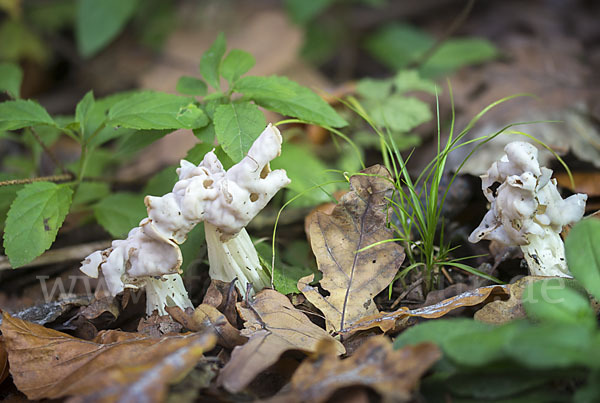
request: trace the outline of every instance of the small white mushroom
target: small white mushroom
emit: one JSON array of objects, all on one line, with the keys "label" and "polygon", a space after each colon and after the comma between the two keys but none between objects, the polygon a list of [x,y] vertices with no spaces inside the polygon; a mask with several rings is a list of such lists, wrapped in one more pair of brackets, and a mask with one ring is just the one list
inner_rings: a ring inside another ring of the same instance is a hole
[{"label": "small white mushroom", "polygon": [[[537,158],[538,152],[534,145],[524,142],[511,142],[505,148],[505,154],[499,161],[494,162],[486,174],[481,176],[484,195],[490,203],[490,208],[480,225],[471,234],[468,240],[475,243],[482,239],[493,240],[505,245],[517,245],[521,247],[532,275],[570,277],[564,253],[564,245],[560,236],[563,226],[578,221],[583,217],[587,195],[583,194],[575,194],[563,200],[558,191],[555,179],[551,179],[552,171],[544,167],[540,167]],[[493,186],[500,184],[495,190]]]}]

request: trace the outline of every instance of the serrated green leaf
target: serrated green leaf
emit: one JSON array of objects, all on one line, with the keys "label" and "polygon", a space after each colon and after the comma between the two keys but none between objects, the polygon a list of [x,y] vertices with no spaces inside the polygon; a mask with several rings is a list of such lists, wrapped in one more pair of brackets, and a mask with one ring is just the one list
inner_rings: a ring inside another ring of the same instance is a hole
[{"label": "serrated green leaf", "polygon": [[[4,227],[7,213],[13,201],[16,197],[17,192],[23,188],[23,185],[12,185],[10,186],[0,186],[0,229],[1,231]],[[0,180],[2,181],[14,179],[18,179],[15,175],[11,175],[0,171]]]},{"label": "serrated green leaf", "polygon": [[206,95],[207,91],[207,87],[206,83],[202,80],[198,78],[189,76],[181,76],[176,85],[176,90],[180,93],[187,95],[198,96],[202,96]]},{"label": "serrated green leaf", "polygon": [[79,124],[82,135],[84,139],[88,139],[93,132],[94,128],[94,123],[89,121],[95,119],[91,115],[94,111],[95,100],[94,98],[93,91],[89,91],[76,106],[75,119]]},{"label": "serrated green leaf", "polygon": [[102,182],[81,182],[75,194],[74,193],[72,204],[72,211],[78,211],[83,209],[90,204],[110,195],[110,187],[108,183]]},{"label": "serrated green leaf", "polygon": [[78,49],[82,56],[87,57],[93,56],[115,38],[123,29],[125,25],[133,15],[138,5],[138,0],[78,0],[75,31],[76,35]]},{"label": "serrated green leaf", "polygon": [[237,49],[232,49],[222,62],[221,69],[221,75],[232,85],[244,74],[248,72],[255,64],[255,59],[250,53]]},{"label": "serrated green leaf", "polygon": [[181,108],[177,116],[177,120],[183,124],[188,128],[192,128],[196,129],[208,125],[209,120],[203,110],[193,103],[189,103],[189,104]]},{"label": "serrated green leaf", "polygon": [[565,251],[568,267],[573,275],[596,299],[600,300],[600,220],[592,218],[588,218],[577,223],[571,230],[565,242]]},{"label": "serrated green leaf", "polygon": [[217,37],[209,49],[202,55],[200,63],[199,70],[204,79],[214,88],[220,90],[220,70],[222,59],[225,53],[226,47],[226,42],[225,35],[221,32]]},{"label": "serrated green leaf", "polygon": [[533,282],[524,292],[522,298],[522,303],[529,317],[545,322],[563,323],[570,324],[577,324],[588,326],[592,329],[596,327],[596,315],[591,307],[587,296],[576,290],[570,287],[564,278],[554,278]]},{"label": "serrated green leaf", "polygon": [[[334,180],[339,180],[340,176],[326,172],[327,168],[314,154],[309,148],[291,143],[283,143],[281,156],[277,158],[270,163],[272,169],[285,169],[288,177],[291,179],[291,183],[285,188],[291,191],[286,193],[286,201],[300,193],[306,192],[292,204],[295,207],[301,207],[312,206],[332,200],[330,194],[334,192],[336,188],[334,184],[325,184]],[[308,191],[309,188],[319,185],[323,186]]]},{"label": "serrated green leaf", "polygon": [[464,38],[462,39],[451,39],[444,42],[425,62],[419,70],[422,76],[427,77],[434,77],[449,73],[463,66],[479,64],[483,62],[495,59],[499,55],[496,47],[488,40],[477,38]]},{"label": "serrated green leaf", "polygon": [[[397,73],[393,80],[394,85],[397,93],[402,94],[411,91],[420,91],[427,92],[432,94],[436,94],[436,84],[431,80],[421,77],[418,71],[414,70],[402,70]],[[439,89],[437,93],[440,93]]]},{"label": "serrated green leaf", "polygon": [[99,202],[93,208],[96,219],[101,226],[115,238],[125,238],[131,229],[138,226],[139,223],[147,214],[142,195],[124,192],[118,192],[110,195]]},{"label": "serrated green leaf", "polygon": [[142,130],[138,131],[132,130],[130,132],[121,136],[117,142],[117,156],[122,157],[128,156],[136,152],[149,145],[168,134],[171,130]]},{"label": "serrated green leaf", "polygon": [[40,255],[51,246],[69,210],[73,191],[69,186],[56,184],[48,182],[36,182],[25,186],[17,193],[17,197],[12,204],[7,216],[4,238],[4,248],[11,264],[15,268],[28,263]]},{"label": "serrated green leaf", "polygon": [[47,60],[49,56],[49,47],[41,40],[39,36],[35,33],[24,23],[23,18],[17,19],[4,18],[0,25],[0,54],[0,60],[17,63],[21,60],[28,60],[43,65]]},{"label": "serrated green leaf", "polygon": [[23,128],[28,126],[41,125],[47,125],[56,126],[56,124],[44,108],[36,102],[29,100],[13,100],[0,103],[0,130],[14,130]]},{"label": "serrated green leaf", "polygon": [[378,60],[393,70],[399,70],[405,68],[411,63],[416,61],[430,48],[434,45],[435,41],[429,34],[415,27],[405,24],[392,23],[383,27],[370,36],[365,43],[367,50]]},{"label": "serrated green leaf", "polygon": [[240,79],[235,85],[234,90],[241,93],[246,97],[253,100],[259,105],[284,115],[295,117],[315,124],[334,127],[342,127],[348,124],[338,113],[314,92],[284,77],[273,76],[263,77],[248,76]]},{"label": "serrated green leaf", "polygon": [[[275,266],[275,270],[273,274],[273,285],[278,292],[285,294],[299,293],[297,286],[298,280],[301,278],[314,273],[314,271],[309,268],[290,265],[282,262],[278,255],[276,255]],[[272,254],[271,244],[266,242],[258,242],[255,246],[262,264],[271,272]]]},{"label": "serrated green leaf", "polygon": [[305,24],[315,17],[336,0],[313,0],[309,1],[303,0],[285,0],[284,3],[287,12],[295,23],[302,25]]},{"label": "serrated green leaf", "polygon": [[408,345],[414,345],[425,342],[431,342],[443,347],[446,341],[454,337],[460,337],[469,333],[489,330],[491,326],[487,324],[470,319],[462,318],[455,318],[453,319],[442,319],[425,322],[411,327],[398,336],[394,342],[394,349],[400,349]]},{"label": "serrated green leaf", "polygon": [[399,95],[393,95],[380,101],[371,101],[365,102],[365,107],[373,120],[376,124],[382,127],[387,127],[393,131],[406,133],[423,123],[427,122],[432,119],[432,114],[429,105],[419,99],[412,97],[406,97]]},{"label": "serrated green leaf", "polygon": [[13,63],[0,63],[0,91],[6,91],[13,98],[20,98],[20,89],[23,77],[22,69],[17,65]]},{"label": "serrated green leaf", "polygon": [[208,119],[202,110],[196,106],[190,98],[160,92],[146,91],[129,97],[118,102],[109,109],[109,124],[113,126],[120,126],[135,129],[192,129],[202,127],[208,123]]},{"label": "serrated green leaf", "polygon": [[254,142],[266,127],[266,123],[264,115],[257,106],[248,102],[242,102],[238,103],[232,103],[219,106],[214,115],[214,122],[217,138],[226,153],[233,161],[238,162],[245,156]]},{"label": "serrated green leaf", "polygon": [[175,184],[179,180],[176,171],[177,167],[173,166],[168,166],[157,173],[148,181],[142,192],[143,194],[148,195],[157,196],[161,196],[167,193],[171,192]]},{"label": "serrated green leaf", "polygon": [[364,78],[357,82],[356,89],[357,93],[362,96],[366,98],[371,98],[380,100],[389,96],[392,90],[393,83],[392,80],[381,80],[369,78]]}]

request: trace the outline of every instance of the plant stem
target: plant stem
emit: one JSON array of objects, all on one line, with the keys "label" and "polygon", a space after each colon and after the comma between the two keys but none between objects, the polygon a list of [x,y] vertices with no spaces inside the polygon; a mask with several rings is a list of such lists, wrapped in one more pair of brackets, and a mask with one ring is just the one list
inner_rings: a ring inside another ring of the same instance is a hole
[{"label": "plant stem", "polygon": [[64,182],[69,181],[73,179],[73,173],[65,173],[65,174],[49,176],[32,178],[22,179],[16,179],[12,180],[0,181],[0,187],[5,186],[25,184],[30,184],[36,182],[41,182],[45,181],[50,182]]}]

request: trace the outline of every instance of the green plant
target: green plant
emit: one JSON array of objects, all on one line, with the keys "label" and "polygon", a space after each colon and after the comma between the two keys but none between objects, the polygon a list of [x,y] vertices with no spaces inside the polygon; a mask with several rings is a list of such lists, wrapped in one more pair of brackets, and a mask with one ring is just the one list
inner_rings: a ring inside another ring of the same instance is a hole
[{"label": "green plant", "polygon": [[[91,91],[77,104],[74,116],[64,118],[51,117],[42,106],[33,101],[20,99],[13,89],[20,87],[20,77],[14,73],[11,80],[0,83],[15,98],[0,104],[0,133],[11,132],[5,136],[21,140],[30,136],[35,147],[48,151],[48,145],[64,134],[79,144],[80,156],[74,165],[65,167],[58,163],[60,174],[39,178],[24,178],[14,181],[7,181],[2,185],[25,184],[16,194],[7,215],[4,236],[4,247],[13,267],[19,267],[31,261],[51,246],[68,212],[72,209],[92,208],[97,220],[114,236],[124,236],[124,232],[143,216],[143,195],[110,194],[108,168],[114,160],[104,147],[111,143],[116,143],[118,157],[127,158],[131,153],[174,130],[191,128],[202,142],[189,151],[188,158],[195,163],[218,142],[216,152],[227,166],[241,160],[267,124],[260,107],[322,126],[340,127],[347,124],[328,104],[312,91],[284,77],[273,76],[267,77],[243,76],[254,64],[254,58],[250,54],[240,50],[232,50],[226,55],[226,38],[221,34],[202,57],[199,68],[202,78],[182,77],[176,87],[184,96],[151,91],[142,91],[116,94],[97,100]],[[149,186],[155,189],[170,189],[176,179],[175,174],[167,175],[163,170]],[[207,82],[215,91],[207,95]],[[37,165],[35,160],[32,168],[27,174],[34,172]],[[114,219],[117,212],[122,213],[122,218]],[[120,211],[113,211],[117,201]]]},{"label": "green plant", "polygon": [[548,401],[564,401],[572,399],[579,402],[590,402],[597,398],[599,392],[597,382],[599,371],[600,332],[596,315],[590,304],[586,290],[597,298],[600,272],[597,245],[600,240],[600,221],[593,219],[585,219],[574,226],[566,241],[566,251],[569,268],[576,280],[553,278],[533,282],[523,294],[522,301],[528,319],[517,320],[504,325],[494,326],[468,319],[434,320],[417,325],[402,333],[395,341],[395,348],[424,341],[430,341],[440,346],[444,353],[443,358],[437,363],[431,376],[423,381],[422,392],[433,401],[441,396],[476,399],[480,401],[495,401],[503,399],[534,399]]}]

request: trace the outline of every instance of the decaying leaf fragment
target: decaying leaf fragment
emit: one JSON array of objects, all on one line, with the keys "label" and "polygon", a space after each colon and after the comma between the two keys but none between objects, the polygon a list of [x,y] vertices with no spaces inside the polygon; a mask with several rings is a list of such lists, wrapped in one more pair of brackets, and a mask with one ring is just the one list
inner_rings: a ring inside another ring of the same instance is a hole
[{"label": "decaying leaf fragment", "polygon": [[364,317],[378,313],[373,297],[385,288],[393,279],[405,256],[401,246],[393,242],[382,243],[359,252],[362,248],[393,238],[393,231],[385,227],[388,204],[386,200],[393,187],[389,172],[382,165],[375,165],[350,178],[351,191],[345,194],[330,216],[319,212],[313,216],[309,226],[312,249],[316,257],[319,270],[324,274],[320,286],[331,294],[324,298],[315,288],[310,286],[311,277],[303,277],[298,283],[298,289],[326,316],[327,331],[338,331]]},{"label": "decaying leaf fragment", "polygon": [[257,294],[254,301],[240,302],[237,306],[240,315],[245,322],[242,335],[249,337],[249,341],[245,344],[234,349],[230,359],[221,372],[217,382],[230,392],[236,393],[242,390],[261,372],[275,363],[286,350],[300,350],[308,353],[314,352],[320,340],[327,339],[332,343],[337,354],[343,354],[345,350],[341,343],[332,338],[326,331],[311,322],[307,316],[295,308],[285,296],[271,289],[265,289]]},{"label": "decaying leaf fragment", "polygon": [[[477,305],[485,302],[495,297],[508,296],[510,287],[506,285],[493,285],[470,290],[432,305],[411,310],[405,307],[403,307],[393,312],[382,312],[368,316],[340,331],[343,334],[351,334],[358,331],[379,327],[384,333],[393,330],[399,320],[409,317],[417,317],[429,319],[439,318],[458,308]],[[489,304],[491,304],[503,301],[495,301]]]},{"label": "decaying leaf fragment", "polygon": [[370,387],[376,391],[387,401],[401,402],[409,400],[412,392],[421,377],[441,356],[439,349],[432,343],[423,343],[394,351],[390,341],[385,335],[369,338],[350,358],[340,360],[325,340],[319,344],[316,358],[305,360],[296,371],[291,381],[291,390],[284,394],[275,397],[271,402],[325,402],[336,391],[342,388],[358,386]]},{"label": "decaying leaf fragment", "polygon": [[222,313],[212,306],[207,304],[201,304],[192,311],[188,310],[184,311],[178,307],[167,307],[166,310],[174,319],[186,328],[195,332],[210,330],[218,336],[217,343],[226,348],[232,348],[238,345],[244,344],[248,339],[241,335],[238,329],[232,326],[223,313]]},{"label": "decaying leaf fragment", "polygon": [[492,301],[475,313],[474,319],[483,322],[497,325],[507,323],[513,320],[526,317],[526,313],[522,304],[522,296],[525,289],[532,283],[546,278],[539,276],[526,276],[512,284],[506,286],[510,296],[508,300],[504,300]]},{"label": "decaying leaf fragment", "polygon": [[180,378],[200,360],[203,352],[208,351],[214,347],[216,338],[210,334],[197,334],[167,336],[160,338],[149,338],[137,334],[114,331],[99,334],[97,340],[87,341],[4,314],[1,328],[10,364],[10,372],[18,389],[30,399],[55,398],[67,396],[95,396],[94,400],[114,401],[124,393],[136,392],[129,401],[144,399],[149,402],[160,401],[168,383]]}]

